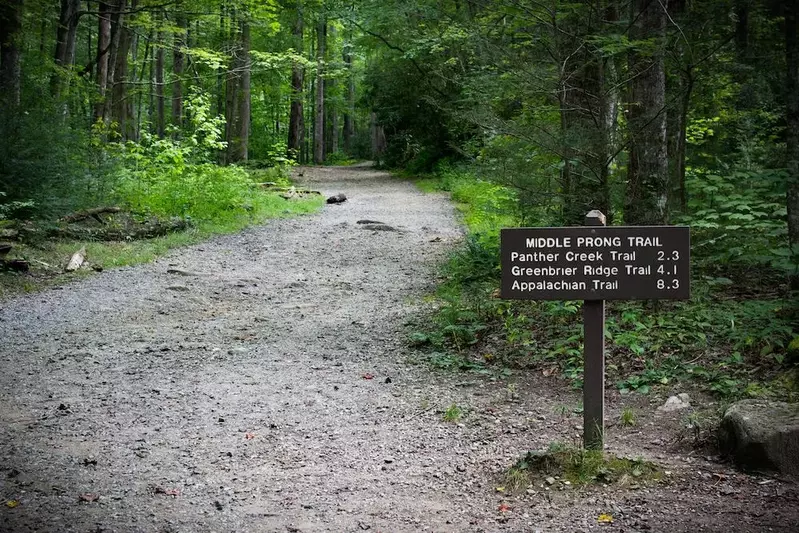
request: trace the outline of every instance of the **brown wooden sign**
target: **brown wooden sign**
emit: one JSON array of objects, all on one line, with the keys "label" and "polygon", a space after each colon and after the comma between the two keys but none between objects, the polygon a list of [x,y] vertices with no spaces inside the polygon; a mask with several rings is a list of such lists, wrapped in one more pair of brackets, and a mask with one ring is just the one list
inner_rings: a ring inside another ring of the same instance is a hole
[{"label": "brown wooden sign", "polygon": [[690,297],[690,233],[688,227],[668,226],[586,226],[582,227],[530,228],[502,229],[501,234],[501,256],[502,272],[501,297],[508,299],[579,300],[686,299]]}]

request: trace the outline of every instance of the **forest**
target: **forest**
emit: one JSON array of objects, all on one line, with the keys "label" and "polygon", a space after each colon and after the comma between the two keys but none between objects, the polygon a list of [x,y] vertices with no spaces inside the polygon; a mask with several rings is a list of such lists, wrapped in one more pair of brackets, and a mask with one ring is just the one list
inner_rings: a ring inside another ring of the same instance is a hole
[{"label": "forest", "polygon": [[[599,208],[613,225],[687,225],[691,227],[694,295],[690,302],[624,302],[608,309],[609,373],[623,392],[641,391],[687,379],[724,398],[771,395],[793,398],[797,387],[799,251],[799,0],[452,0],[263,0],[60,0],[2,0],[0,14],[0,238],[19,240],[8,257],[32,258],[32,272],[47,264],[40,235],[58,235],[59,219],[92,207],[122,206],[136,222],[232,230],[287,210],[263,184],[290,188],[289,171],[295,165],[336,165],[370,159],[429,191],[448,191],[461,210],[469,235],[444,268],[433,325],[411,333],[411,342],[426,350],[434,367],[476,371],[533,365],[555,369],[579,387],[582,371],[579,302],[504,302],[495,297],[499,279],[498,232],[501,227],[580,225],[587,211]],[[92,237],[71,235],[62,251]],[[2,273],[4,283],[32,273]],[[311,200],[292,209],[314,210]]]}]

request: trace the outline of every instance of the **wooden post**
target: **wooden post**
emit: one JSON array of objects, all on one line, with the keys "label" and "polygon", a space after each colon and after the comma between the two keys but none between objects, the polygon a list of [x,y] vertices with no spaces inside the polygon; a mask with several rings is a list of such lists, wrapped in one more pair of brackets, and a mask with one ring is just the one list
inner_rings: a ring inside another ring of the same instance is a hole
[{"label": "wooden post", "polygon": [[[583,389],[584,431],[584,445],[586,449],[603,449],[604,425],[604,380],[605,376],[604,343],[605,300],[585,300],[583,306],[584,332],[584,385]],[[606,226],[606,218],[604,214],[596,209],[585,215],[585,226]]]}]

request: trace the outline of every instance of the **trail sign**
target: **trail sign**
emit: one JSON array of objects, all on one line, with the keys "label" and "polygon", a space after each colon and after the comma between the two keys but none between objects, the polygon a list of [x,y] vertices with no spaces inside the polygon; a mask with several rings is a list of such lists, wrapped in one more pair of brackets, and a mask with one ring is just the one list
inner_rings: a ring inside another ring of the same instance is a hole
[{"label": "trail sign", "polygon": [[602,448],[604,435],[604,300],[659,299],[688,299],[690,295],[690,232],[688,227],[654,226],[605,227],[605,214],[592,210],[586,217],[584,227],[534,228],[501,229],[501,297],[508,299],[551,300],[583,300],[584,337],[584,445],[588,448]]},{"label": "trail sign", "polygon": [[574,300],[686,299],[690,297],[690,235],[688,227],[663,226],[633,227],[615,227],[596,226],[588,227],[526,228],[501,230],[502,297],[509,299]]}]

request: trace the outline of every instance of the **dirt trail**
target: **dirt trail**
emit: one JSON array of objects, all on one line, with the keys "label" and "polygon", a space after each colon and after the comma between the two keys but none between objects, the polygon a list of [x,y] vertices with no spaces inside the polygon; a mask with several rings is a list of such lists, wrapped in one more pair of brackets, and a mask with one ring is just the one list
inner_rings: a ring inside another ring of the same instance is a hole
[{"label": "dirt trail", "polygon": [[[611,432],[610,447],[624,453],[643,448],[673,471],[673,482],[639,491],[591,489],[578,494],[536,487],[518,497],[496,492],[497,474],[525,450],[574,437],[579,419],[558,407],[576,405],[579,396],[556,383],[534,379],[518,380],[516,400],[503,382],[468,375],[440,376],[408,363],[405,323],[419,316],[425,292],[435,284],[435,265],[463,234],[445,197],[418,193],[411,185],[366,168],[305,168],[303,182],[328,194],[345,193],[350,200],[312,217],[279,221],[176,252],[152,264],[107,272],[67,286],[3,303],[0,320],[0,531],[251,532],[584,531],[596,528],[599,513],[613,513],[615,529],[627,531],[794,531],[799,529],[796,485],[738,475],[715,463],[665,452],[645,430]],[[454,402],[468,409],[461,424],[444,423],[439,412]],[[383,222],[396,230],[360,223],[363,219]],[[645,428],[660,424],[653,418],[642,417]]]}]

